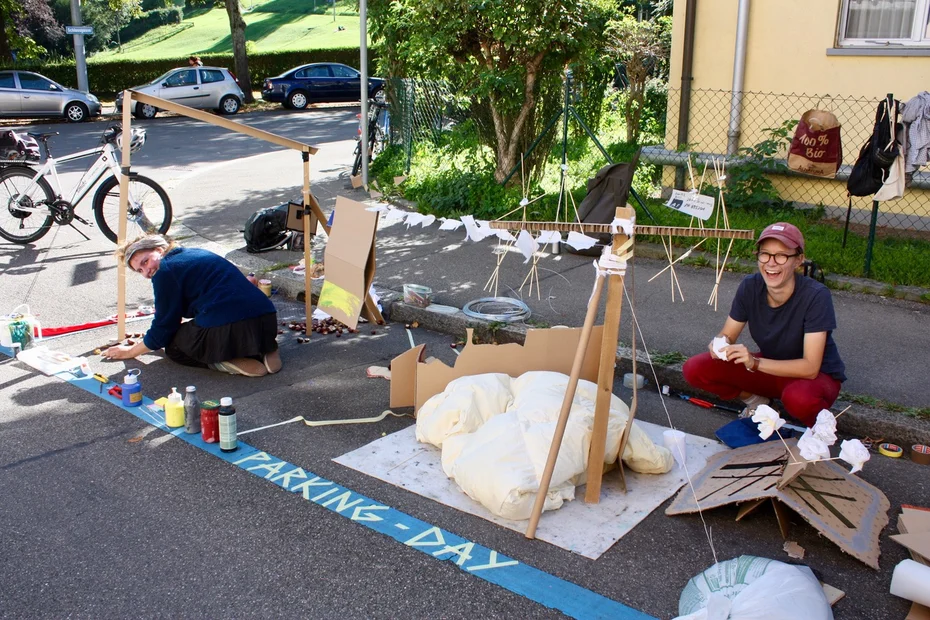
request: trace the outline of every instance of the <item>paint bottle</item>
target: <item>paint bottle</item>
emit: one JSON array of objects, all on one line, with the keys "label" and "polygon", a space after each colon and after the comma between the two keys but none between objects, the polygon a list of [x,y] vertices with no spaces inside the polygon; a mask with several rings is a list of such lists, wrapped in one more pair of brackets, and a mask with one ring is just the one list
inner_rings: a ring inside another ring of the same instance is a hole
[{"label": "paint bottle", "polygon": [[206,400],[201,405],[201,434],[202,438],[205,443],[215,443],[219,441],[218,411],[219,407],[219,403],[213,400]]},{"label": "paint bottle", "polygon": [[250,272],[247,276],[247,280],[251,283],[256,286],[259,286],[259,280],[256,276],[254,272]]},{"label": "paint bottle", "polygon": [[201,408],[199,399],[197,395],[195,386],[187,386],[184,401],[184,407],[185,433],[194,434],[200,432],[201,428]]},{"label": "paint bottle", "polygon": [[218,414],[219,438],[220,448],[222,452],[230,452],[234,451],[238,448],[237,435],[237,426],[236,411],[232,404],[232,397],[222,397],[220,403]]},{"label": "paint bottle", "polygon": [[143,397],[141,390],[141,385],[138,380],[138,376],[142,373],[140,369],[130,369],[127,373],[121,386],[122,404],[125,406],[141,406]]},{"label": "paint bottle", "polygon": [[168,396],[165,406],[165,418],[167,427],[180,427],[185,425],[184,414],[184,406],[181,395],[174,386],[171,393]]}]

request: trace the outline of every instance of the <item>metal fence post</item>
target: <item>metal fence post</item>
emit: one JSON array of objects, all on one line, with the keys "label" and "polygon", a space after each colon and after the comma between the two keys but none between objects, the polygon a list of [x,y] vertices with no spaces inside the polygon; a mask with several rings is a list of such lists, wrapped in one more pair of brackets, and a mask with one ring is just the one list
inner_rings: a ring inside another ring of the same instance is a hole
[{"label": "metal fence post", "polygon": [[879,206],[879,201],[872,200],[872,209],[870,225],[866,253],[864,269],[864,275],[869,278],[871,274],[871,262],[876,229]]}]

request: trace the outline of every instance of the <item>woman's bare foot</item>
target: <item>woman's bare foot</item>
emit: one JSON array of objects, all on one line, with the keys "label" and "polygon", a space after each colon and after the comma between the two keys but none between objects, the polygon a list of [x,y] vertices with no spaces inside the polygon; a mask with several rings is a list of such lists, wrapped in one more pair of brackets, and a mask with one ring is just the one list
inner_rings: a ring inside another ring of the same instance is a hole
[{"label": "woman's bare foot", "polygon": [[250,377],[259,377],[264,376],[269,373],[265,366],[262,362],[248,358],[236,358],[224,362],[220,362],[212,365],[214,369],[232,374],[237,374]]},{"label": "woman's bare foot", "polygon": [[269,353],[264,356],[264,366],[267,370],[268,373],[274,374],[281,370],[283,364],[278,350],[272,351],[274,352]]}]

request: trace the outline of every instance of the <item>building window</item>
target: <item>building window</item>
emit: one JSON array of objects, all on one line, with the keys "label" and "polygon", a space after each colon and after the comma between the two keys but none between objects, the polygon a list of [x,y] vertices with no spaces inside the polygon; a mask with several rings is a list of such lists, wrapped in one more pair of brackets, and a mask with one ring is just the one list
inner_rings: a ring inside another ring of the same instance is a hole
[{"label": "building window", "polygon": [[839,45],[853,47],[930,47],[930,0],[843,0],[841,15]]}]

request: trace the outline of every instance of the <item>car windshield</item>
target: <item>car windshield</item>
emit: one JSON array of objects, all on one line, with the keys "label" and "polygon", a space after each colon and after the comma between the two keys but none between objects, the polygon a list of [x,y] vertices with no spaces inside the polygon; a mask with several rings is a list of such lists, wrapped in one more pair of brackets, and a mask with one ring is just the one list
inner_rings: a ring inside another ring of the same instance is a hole
[{"label": "car windshield", "polygon": [[148,84],[156,84],[165,81],[168,77],[169,75],[175,71],[175,69],[173,69],[163,74],[157,78],[149,82]]}]

